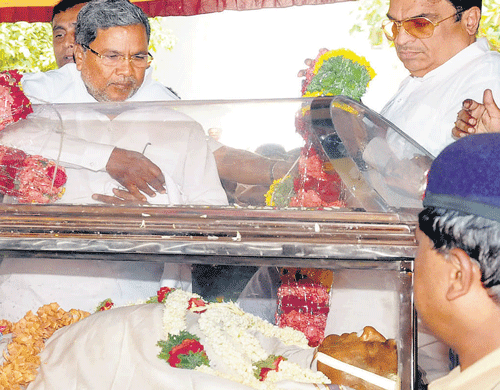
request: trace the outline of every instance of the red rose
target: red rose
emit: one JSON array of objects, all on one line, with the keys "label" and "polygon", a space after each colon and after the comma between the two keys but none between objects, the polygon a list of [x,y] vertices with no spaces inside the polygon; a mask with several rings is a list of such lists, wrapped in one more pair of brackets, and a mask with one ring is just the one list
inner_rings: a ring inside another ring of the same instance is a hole
[{"label": "red rose", "polygon": [[200,314],[206,311],[206,309],[195,309],[199,307],[201,307],[202,308],[206,306],[206,302],[199,298],[191,298],[188,303],[188,311],[194,308],[193,312],[194,311]]},{"label": "red rose", "polygon": [[157,291],[157,294],[158,302],[163,303],[166,297],[172,290],[171,288],[167,287],[161,287],[160,290]]},{"label": "red rose", "polygon": [[182,343],[178,345],[173,347],[169,353],[169,357],[168,362],[172,367],[176,367],[181,361],[179,357],[181,355],[186,355],[190,352],[196,353],[204,351],[203,345],[197,341],[192,339],[187,339],[182,341]]},{"label": "red rose", "polygon": [[[67,180],[67,176],[63,168],[61,167],[57,167],[57,172],[56,170],[56,166],[51,165],[47,169],[47,173],[51,180],[54,180],[54,185],[55,187],[59,187],[63,186],[66,182]],[[55,180],[54,177],[54,173],[55,175]]]},{"label": "red rose", "polygon": [[105,311],[111,309],[114,305],[114,304],[111,299],[108,298],[100,303],[97,308],[96,311]]}]

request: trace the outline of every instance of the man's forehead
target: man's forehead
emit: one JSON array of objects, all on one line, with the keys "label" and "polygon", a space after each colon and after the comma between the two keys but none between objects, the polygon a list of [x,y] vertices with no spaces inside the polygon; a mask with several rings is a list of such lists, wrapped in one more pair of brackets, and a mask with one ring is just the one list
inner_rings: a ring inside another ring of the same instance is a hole
[{"label": "man's forehead", "polygon": [[78,4],[64,11],[57,13],[54,17],[52,21],[53,26],[64,24],[69,25],[76,25],[77,18],[79,11],[88,3],[81,3],[83,4]]},{"label": "man's forehead", "polygon": [[148,44],[146,29],[142,24],[133,24],[135,25],[121,26],[117,26],[106,28],[98,28],[94,43],[99,45],[101,44],[107,46],[119,46],[125,44],[133,44],[137,45],[139,43],[144,44],[147,48]]}]

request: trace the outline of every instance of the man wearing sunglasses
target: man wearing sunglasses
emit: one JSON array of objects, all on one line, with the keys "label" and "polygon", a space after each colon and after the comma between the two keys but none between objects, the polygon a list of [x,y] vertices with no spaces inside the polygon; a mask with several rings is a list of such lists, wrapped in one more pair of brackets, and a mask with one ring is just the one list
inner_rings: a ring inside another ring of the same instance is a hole
[{"label": "man wearing sunglasses", "polygon": [[[477,99],[482,96],[484,89],[491,88],[495,94],[500,94],[500,53],[491,51],[485,38],[475,40],[481,16],[481,0],[391,0],[387,15],[388,19],[382,26],[388,39],[393,42],[398,56],[410,74],[401,84],[396,94],[382,109],[381,114],[399,127],[436,157],[446,146],[454,141],[451,131],[463,100],[470,97]],[[437,342],[432,333],[419,323],[418,363],[427,372],[427,379],[431,381],[443,375],[447,370],[449,362],[447,346]]]},{"label": "man wearing sunglasses", "polygon": [[500,53],[491,51],[485,38],[476,39],[481,13],[481,0],[440,0],[436,1],[418,0],[391,0],[387,20],[383,25],[384,31],[388,39],[393,42],[398,56],[411,74],[401,84],[396,94],[382,110],[381,114],[399,127],[435,156],[447,145],[453,142],[451,131],[462,102],[467,98],[480,99],[485,89],[490,88],[494,95],[500,95]]}]

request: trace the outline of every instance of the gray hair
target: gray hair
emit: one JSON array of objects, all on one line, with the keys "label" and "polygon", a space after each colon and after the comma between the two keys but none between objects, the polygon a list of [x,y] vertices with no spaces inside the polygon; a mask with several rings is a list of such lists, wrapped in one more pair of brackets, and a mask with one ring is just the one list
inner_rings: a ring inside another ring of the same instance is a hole
[{"label": "gray hair", "polygon": [[146,14],[137,6],[131,3],[127,0],[92,0],[79,11],[75,31],[75,40],[77,44],[89,46],[96,38],[98,29],[105,29],[120,26],[127,26],[141,24],[145,26],[148,42],[150,37],[150,25]]},{"label": "gray hair", "polygon": [[419,229],[430,238],[438,252],[445,254],[452,248],[458,248],[464,250],[470,258],[476,261],[481,271],[481,281],[488,294],[500,306],[500,223],[495,221],[474,215],[466,215],[456,211],[441,208],[427,207],[419,214]]}]

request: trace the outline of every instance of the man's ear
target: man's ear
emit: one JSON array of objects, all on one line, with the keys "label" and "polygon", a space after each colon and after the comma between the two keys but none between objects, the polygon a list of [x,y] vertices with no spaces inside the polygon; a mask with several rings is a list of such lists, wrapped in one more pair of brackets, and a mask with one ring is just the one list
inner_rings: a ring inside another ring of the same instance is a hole
[{"label": "man's ear", "polygon": [[83,62],[83,58],[84,54],[83,49],[81,45],[75,44],[74,54],[76,66],[78,70],[81,70],[81,67]]},{"label": "man's ear", "polygon": [[478,30],[480,22],[481,16],[481,12],[480,8],[476,7],[471,7],[471,8],[463,12],[462,17],[462,21],[466,29],[470,36],[475,36]]},{"label": "man's ear", "polygon": [[446,297],[449,300],[453,300],[462,297],[468,293],[476,280],[480,281],[481,276],[480,271],[474,261],[470,258],[466,252],[458,248],[453,248],[448,252],[446,261],[449,263],[448,274],[448,287]]}]

